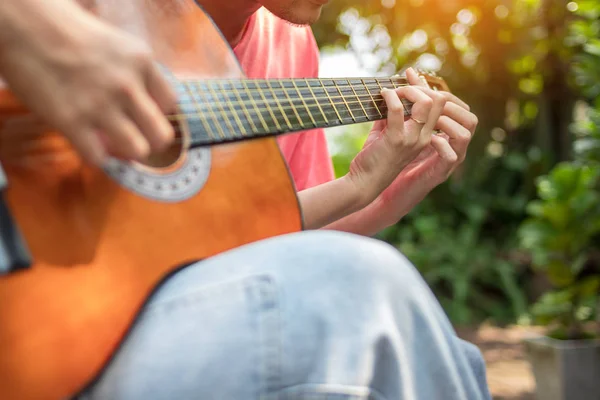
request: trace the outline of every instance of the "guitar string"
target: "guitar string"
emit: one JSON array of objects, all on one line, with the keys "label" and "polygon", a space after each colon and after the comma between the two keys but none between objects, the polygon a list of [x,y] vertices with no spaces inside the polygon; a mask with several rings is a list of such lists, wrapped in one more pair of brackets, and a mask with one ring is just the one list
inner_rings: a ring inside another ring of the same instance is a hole
[{"label": "guitar string", "polygon": [[[275,100],[265,101],[265,107],[261,107],[257,104],[253,104],[259,112],[251,118],[246,120],[252,124],[256,118],[262,119],[265,117],[264,110],[269,111],[276,126],[269,129],[268,125],[273,125],[265,123],[265,131],[260,131],[255,129],[250,132],[251,137],[261,136],[270,133],[284,132],[302,130],[305,126],[300,118],[297,123],[290,123],[288,119],[283,130],[279,119],[274,116],[272,104]],[[209,110],[201,110],[204,111],[210,111],[212,116],[212,123],[219,132],[221,139],[215,138],[212,130],[205,130],[205,133],[210,137],[211,141],[217,141],[230,140],[238,138],[246,136],[246,124],[238,123],[239,131],[232,128],[226,134],[223,129],[223,120],[228,120],[236,114],[222,111],[218,119],[214,112],[214,107]],[[348,103],[356,104],[360,104],[360,108],[364,114],[357,117],[366,120],[360,122],[366,122],[379,118],[375,115],[370,114],[375,110],[379,116],[383,118],[382,109],[387,108],[386,104],[381,108],[369,100],[365,103],[364,101],[343,103],[339,102],[329,102],[334,106],[345,105],[349,110],[343,110],[342,113],[347,115],[350,110]],[[324,117],[324,121],[320,125],[323,127],[334,125],[344,124],[347,119],[340,115],[340,111],[335,108],[324,113],[321,107],[319,107]],[[178,124],[189,122],[193,122],[193,116],[205,126],[210,116],[200,112],[184,114],[190,119],[182,120],[182,114],[171,117],[169,119],[175,118]],[[291,106],[279,107],[281,111],[286,110],[293,110],[304,117],[313,118],[311,110],[307,107],[305,111],[293,104]],[[412,103],[405,105],[405,114],[411,115]],[[330,118],[332,112],[335,112],[336,116],[333,121]],[[356,118],[351,115],[353,122],[358,122]],[[224,103],[219,101],[219,109],[224,110],[220,103]],[[313,124],[313,128],[318,128],[319,124]],[[239,119],[241,110],[237,115],[238,121]]]},{"label": "guitar string", "polygon": [[[201,144],[200,142],[208,144],[212,143],[216,144],[226,142],[230,140],[242,139],[248,135],[235,131],[227,132],[224,139],[215,136],[211,129],[205,132],[208,137],[201,139],[191,131],[191,141],[192,146]],[[284,129],[278,129],[271,125],[271,129],[265,129],[262,131],[256,130],[251,132],[250,137],[255,138],[263,137],[271,135],[282,134],[289,132],[299,131],[307,129],[314,129],[319,127],[318,124],[309,128],[301,125],[297,126],[293,126],[290,124]],[[343,118],[340,120],[332,121],[327,119],[319,126],[324,127],[339,125],[346,125],[351,123],[349,118]],[[352,123],[364,123],[382,119],[385,117],[381,114],[378,115],[369,115],[361,116],[358,118],[366,119],[363,121],[352,120]],[[175,131],[177,133],[181,133],[180,125],[174,125]],[[177,144],[184,141],[183,139],[174,139],[173,143]],[[301,114],[306,114],[302,110]],[[370,107],[371,111],[374,107]]]},{"label": "guitar string", "polygon": [[[295,100],[321,102],[318,104],[310,104],[310,107],[326,105],[330,105],[334,106],[333,112],[338,113],[337,106],[358,105],[363,109],[365,104],[370,107],[375,106],[381,115],[379,108],[376,104],[371,105],[375,97],[377,101],[383,101],[383,97],[377,94],[373,95],[370,88],[358,89],[360,91],[366,91],[367,94],[352,95],[344,96],[334,96],[328,95],[327,91],[323,88],[315,87],[315,89],[322,90],[328,97],[307,96],[303,96],[301,92],[297,93],[292,93]],[[221,90],[221,92],[234,93],[238,97],[240,93],[248,95],[248,100],[236,101],[231,104],[235,105],[239,105],[243,107],[247,105],[263,105],[257,103],[255,98],[251,95],[252,91],[258,92],[264,100],[263,101],[265,107],[257,107],[261,111],[269,111],[271,114],[274,108],[271,103],[278,102],[276,98],[266,98],[263,93],[263,88],[246,88],[243,92],[237,89],[233,90]],[[178,119],[192,116],[199,117],[203,114],[195,113],[177,113],[169,114],[167,117],[171,119]],[[225,104],[231,103],[231,98],[222,99],[220,98],[210,100],[217,102],[219,107]],[[299,106],[291,102],[290,106],[284,106],[282,110],[290,110],[297,111]],[[286,88],[273,88],[280,91],[288,95],[293,88]],[[204,107],[199,108],[197,102],[195,107],[202,111],[214,111],[214,108]],[[234,113],[221,112],[222,117],[233,117]],[[193,103],[183,101],[179,103],[184,106]],[[358,100],[344,100],[348,97],[356,97]],[[182,86],[189,86],[190,81],[185,81]],[[405,107],[410,107],[413,103],[404,104]],[[359,97],[369,97],[365,100],[358,99]],[[341,98],[342,102],[333,101]],[[350,85],[347,89],[353,89]],[[273,117],[273,121],[277,120]],[[406,103],[403,98],[403,103]],[[327,100],[327,102],[322,101]]]},{"label": "guitar string", "polygon": [[[309,90],[309,87],[289,88],[282,87],[269,89],[257,87],[253,88],[247,87],[243,89],[234,88],[232,89],[228,88],[219,90],[216,94],[222,93],[245,94],[250,98],[252,93],[264,94],[267,90],[273,92],[279,92],[286,96],[292,94],[295,100],[300,100],[301,98],[305,98],[319,100],[340,99],[351,97],[363,97],[382,96],[378,93],[374,95],[371,91],[380,91],[383,87],[371,88],[354,88],[351,86],[341,89],[354,92],[353,94],[343,95],[333,95],[329,93],[330,91],[324,89],[332,89],[336,91],[338,90],[334,87],[326,87],[328,88],[318,87],[310,88],[312,93],[316,90],[320,91],[326,96],[320,97],[312,94],[310,95],[304,95],[300,90]],[[206,90],[199,86],[191,86],[201,90],[197,91],[205,94]],[[404,85],[402,86],[396,86],[387,89],[394,89],[410,85]],[[185,86],[190,86],[188,81],[182,85]],[[359,94],[356,92],[367,92]],[[209,91],[211,89],[207,87]]]},{"label": "guitar string", "polygon": [[[375,94],[375,101],[372,100],[368,94],[362,96],[369,96],[370,99],[349,101],[329,101],[330,98],[304,98],[304,101],[321,100],[329,100],[325,102],[311,104],[307,103],[308,107],[329,106],[338,106],[355,105],[379,108],[376,102],[384,101],[383,97],[377,98]],[[229,102],[234,106],[240,105],[241,107],[256,104],[260,111],[268,111],[279,107],[272,107],[277,100],[269,98],[262,101],[254,99],[247,101],[237,101],[231,102],[230,99],[211,99],[210,103],[220,106]],[[208,102],[203,105],[192,100],[193,101],[182,101],[179,103],[180,107],[185,106],[190,106],[203,112],[209,112],[215,109],[210,107]],[[178,118],[176,117],[196,116],[200,114],[183,112],[185,113],[172,113],[167,115],[167,117]],[[292,110],[304,107],[292,103],[290,106],[285,105],[281,107],[284,110]],[[402,99],[404,107],[410,107],[415,103]],[[233,116],[232,112],[225,111],[226,115]],[[302,101],[300,98],[292,100]],[[337,98],[332,95],[332,100]],[[259,107],[264,104],[266,107]],[[235,109],[237,112],[242,110]],[[385,103],[382,107],[386,107]],[[338,98],[343,98],[338,96]]]},{"label": "guitar string", "polygon": [[[322,110],[327,113],[340,112],[346,114],[349,112],[347,106],[352,106],[359,105],[360,107],[351,111],[373,111],[382,116],[382,110],[388,107],[386,104],[379,106],[371,100],[366,100],[339,102],[331,102],[316,104],[307,104],[307,107],[303,107],[295,104],[285,105],[280,108],[281,110],[298,112],[311,119],[315,110],[304,111],[302,108],[313,108],[331,106],[331,110]],[[269,99],[264,102],[253,102],[249,103],[245,102],[233,102],[232,104],[236,112],[226,111],[219,113],[222,117],[230,118],[236,115],[239,117],[242,109],[238,110],[235,106],[239,105],[244,108],[247,104],[255,105],[255,109],[260,112],[249,111],[252,115],[252,121],[260,116],[265,117],[264,112],[271,112],[277,107],[273,107],[274,100]],[[207,113],[214,113],[215,108],[210,106],[200,106],[191,102],[181,102],[179,107],[191,106],[196,112],[187,112],[173,113],[166,116],[168,120],[181,122],[181,117],[202,119],[202,117],[208,117]],[[406,111],[410,112],[414,103],[402,100],[403,105]],[[219,100],[214,102],[221,106],[232,102]],[[338,109],[338,106],[344,106],[342,110]],[[274,121],[277,118],[271,117]],[[244,117],[249,121],[248,117]]]}]

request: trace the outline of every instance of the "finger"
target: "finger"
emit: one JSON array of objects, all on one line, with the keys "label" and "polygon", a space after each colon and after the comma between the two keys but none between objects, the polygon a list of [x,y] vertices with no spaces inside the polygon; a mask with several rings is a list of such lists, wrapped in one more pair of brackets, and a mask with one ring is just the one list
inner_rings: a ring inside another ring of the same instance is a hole
[{"label": "finger", "polygon": [[448,141],[441,137],[437,136],[433,136],[431,140],[431,145],[435,150],[444,164],[449,173],[451,172],[455,166],[459,158],[456,152],[452,147]]},{"label": "finger", "polygon": [[[406,123],[415,127],[418,134],[422,131],[424,123],[428,122],[431,109],[433,105],[433,100],[418,89],[410,86],[405,86],[393,90],[385,90],[381,92],[386,102],[388,109],[388,128],[397,132],[403,132],[405,121],[405,110],[404,105],[401,99],[405,99],[413,103],[411,107],[411,120]],[[421,120],[423,123],[416,122]]]},{"label": "finger", "polygon": [[159,150],[171,143],[174,137],[174,129],[165,116],[157,104],[142,90],[136,90],[132,96],[131,100],[127,106],[128,111],[139,130],[148,142],[152,150]]},{"label": "finger", "polygon": [[[425,122],[420,133],[426,137],[430,136],[435,128],[436,124],[444,109],[446,101],[444,97],[440,94],[434,91],[432,91],[428,94],[421,90],[421,88],[417,88],[413,86],[409,86],[404,88],[410,88],[421,92],[431,99],[431,107],[429,111],[428,118],[420,121]],[[415,103],[412,108],[411,113],[412,115],[410,119],[417,120],[419,112],[418,110],[419,104]]]},{"label": "finger", "polygon": [[82,159],[93,164],[93,165],[100,166],[104,163],[107,155],[105,147],[103,143],[93,127],[85,127],[83,128],[77,127],[68,130],[62,129],[63,133],[69,140],[77,152],[81,155]]},{"label": "finger", "polygon": [[472,136],[470,132],[462,125],[446,116],[441,116],[438,122],[437,127],[445,133],[448,137],[447,141],[454,150],[458,156],[459,161],[461,162],[465,159],[467,150]]},{"label": "finger", "polygon": [[406,70],[406,74],[408,82],[412,85],[424,87],[428,87],[427,83],[420,77],[412,67],[411,67]]},{"label": "finger", "polygon": [[457,122],[468,130],[473,135],[478,125],[478,119],[474,114],[462,107],[452,102],[447,102],[444,108],[443,116],[444,115]]},{"label": "finger", "polygon": [[146,86],[150,94],[157,104],[160,110],[164,113],[172,113],[176,111],[177,107],[177,97],[175,92],[167,78],[162,73],[158,67],[153,62],[149,66],[146,76]]},{"label": "finger", "polygon": [[98,121],[98,129],[102,131],[110,142],[110,148],[117,152],[119,156],[128,159],[140,159],[148,155],[150,151],[150,147],[149,143],[139,130],[132,120],[119,111],[105,113],[107,114],[102,120]]},{"label": "finger", "polygon": [[383,88],[380,93],[384,99],[387,109],[387,134],[400,135],[404,132],[404,124],[405,108],[397,93],[391,89]]}]

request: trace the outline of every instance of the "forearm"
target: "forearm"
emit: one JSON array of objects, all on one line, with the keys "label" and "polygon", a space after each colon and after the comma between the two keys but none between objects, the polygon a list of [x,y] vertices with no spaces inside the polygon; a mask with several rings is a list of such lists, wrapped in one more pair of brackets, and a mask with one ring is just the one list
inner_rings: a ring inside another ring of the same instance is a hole
[{"label": "forearm", "polygon": [[298,193],[304,218],[305,229],[324,229],[344,231],[367,236],[372,236],[388,226],[390,218],[382,213],[378,198],[374,200],[367,194],[361,192],[352,180],[346,176],[330,182],[302,191]]},{"label": "forearm", "polygon": [[360,210],[335,221],[323,227],[323,229],[343,231],[366,236],[373,236],[390,225],[389,220],[392,218],[385,218],[385,214],[380,212],[379,201],[377,198],[375,201]]},{"label": "forearm", "polygon": [[357,212],[367,205],[371,199],[367,198],[364,194],[360,192],[354,182],[346,176],[305,190],[298,193],[304,220],[305,229],[320,229]]}]

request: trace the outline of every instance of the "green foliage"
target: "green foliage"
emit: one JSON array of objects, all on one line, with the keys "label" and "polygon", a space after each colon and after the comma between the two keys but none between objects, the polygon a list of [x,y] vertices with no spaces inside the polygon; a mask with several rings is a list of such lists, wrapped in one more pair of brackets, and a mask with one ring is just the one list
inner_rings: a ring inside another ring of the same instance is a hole
[{"label": "green foliage", "polygon": [[596,163],[600,163],[600,100],[594,107],[590,106],[582,106],[587,114],[586,117],[573,124],[573,131],[576,136],[576,139],[574,143],[574,152],[579,159],[587,162]]},{"label": "green foliage", "polygon": [[580,112],[585,115],[573,124],[572,129],[576,137],[574,145],[575,153],[578,159],[594,163],[600,163],[600,23],[600,4],[596,1],[580,1],[577,14],[581,17],[570,25],[570,34],[568,38],[568,43],[579,50],[573,61],[573,74],[575,82],[585,103],[580,105]]},{"label": "green foliage", "polygon": [[[579,324],[592,318],[599,271],[596,211],[599,203],[597,181],[600,155],[600,3],[596,0],[559,1],[555,0],[492,0],[488,1],[406,0],[346,0],[332,2],[325,8],[323,18],[314,29],[320,48],[343,47],[355,53],[360,61],[374,73],[391,74],[409,65],[434,66],[448,83],[453,93],[470,104],[480,123],[464,166],[399,223],[381,234],[381,238],[394,244],[416,264],[454,322],[467,323],[490,317],[499,321],[515,321],[529,309],[529,299],[538,295],[529,290],[532,276],[547,277],[556,290],[543,294],[530,311],[537,321],[559,326],[552,334],[557,337],[585,336]],[[337,175],[343,174],[365,139],[366,127],[345,129],[343,139],[336,140],[334,159]],[[563,163],[553,170],[554,165],[575,158],[575,163]]]},{"label": "green foliage", "polygon": [[583,323],[594,319],[593,309],[600,290],[600,274],[584,273],[585,268],[590,262],[594,253],[595,245],[600,233],[600,167],[571,162],[559,164],[548,175],[539,178],[537,186],[539,198],[528,205],[529,218],[524,221],[519,230],[519,238],[522,246],[533,254],[533,266],[545,274],[556,289],[543,295],[531,310],[536,322],[546,325],[556,325],[552,335],[559,338],[580,339],[587,336],[583,329]]},{"label": "green foliage", "polygon": [[600,3],[592,0],[576,1],[575,13],[579,18],[569,23],[569,33],[565,42],[574,52],[572,74],[574,82],[580,93],[581,101],[576,109],[581,115],[571,126],[576,138],[574,143],[575,161],[559,164],[547,175],[539,178],[537,184],[538,199],[532,201],[528,206],[529,218],[520,226],[519,234],[521,245],[532,254],[534,267],[546,275],[556,289],[544,294],[530,310],[538,323],[552,326],[551,336],[562,339],[581,339],[594,335],[584,329],[584,323],[594,320],[594,309],[596,307],[598,332],[600,336],[600,267],[596,256],[600,235],[600,42]]}]

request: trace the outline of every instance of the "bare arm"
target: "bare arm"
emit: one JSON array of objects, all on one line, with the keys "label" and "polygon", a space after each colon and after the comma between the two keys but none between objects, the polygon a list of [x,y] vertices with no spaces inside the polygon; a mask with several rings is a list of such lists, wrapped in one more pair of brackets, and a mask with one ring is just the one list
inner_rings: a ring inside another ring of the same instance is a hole
[{"label": "bare arm", "polygon": [[298,193],[303,212],[306,229],[328,229],[349,232],[371,237],[391,224],[377,212],[377,199],[369,203],[370,198],[361,194],[348,175],[330,182],[302,191]]},{"label": "bare arm", "polygon": [[352,180],[348,176],[344,176],[333,181],[304,190],[298,193],[304,217],[304,224],[307,229],[318,229],[357,212],[367,204],[367,198],[361,194]]}]

